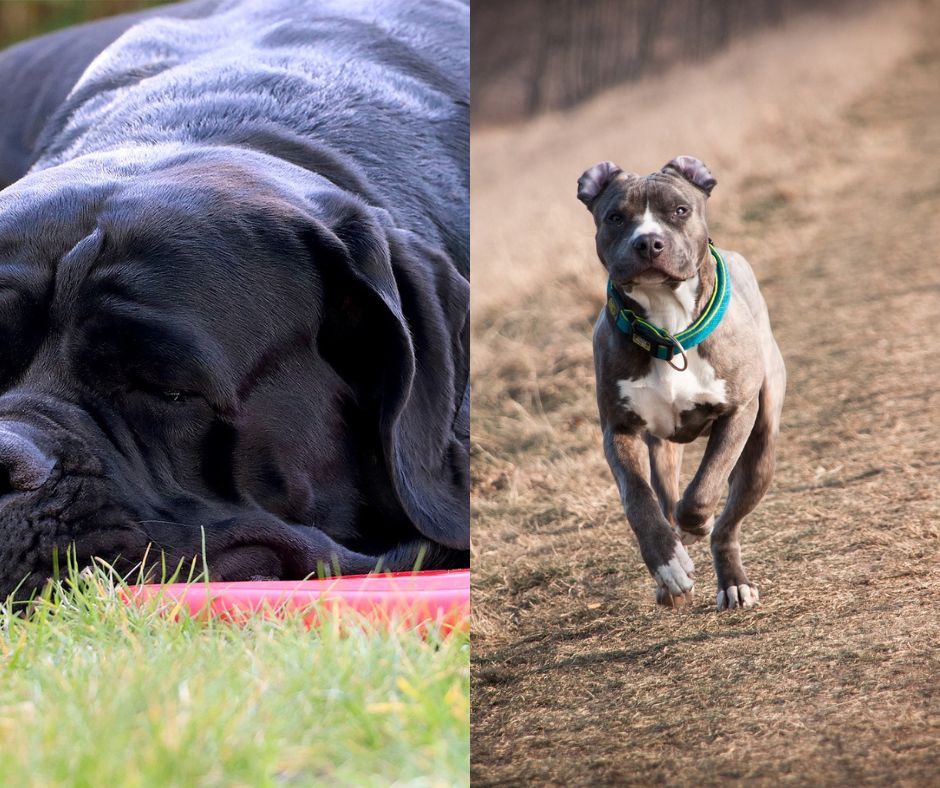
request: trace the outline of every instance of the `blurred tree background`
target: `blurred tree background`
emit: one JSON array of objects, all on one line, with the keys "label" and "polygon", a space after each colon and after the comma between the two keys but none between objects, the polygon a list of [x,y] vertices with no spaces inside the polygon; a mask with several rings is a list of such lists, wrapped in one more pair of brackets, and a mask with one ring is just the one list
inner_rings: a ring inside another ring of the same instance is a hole
[{"label": "blurred tree background", "polygon": [[472,114],[474,122],[509,121],[533,115],[541,111],[569,107],[613,84],[634,79],[682,61],[701,60],[722,49],[736,39],[762,29],[783,24],[808,11],[857,10],[870,0],[511,0],[472,0],[471,35]]},{"label": "blurred tree background", "polygon": [[168,0],[0,0],[0,49],[18,41],[71,25],[100,18],[137,10],[165,3]]}]

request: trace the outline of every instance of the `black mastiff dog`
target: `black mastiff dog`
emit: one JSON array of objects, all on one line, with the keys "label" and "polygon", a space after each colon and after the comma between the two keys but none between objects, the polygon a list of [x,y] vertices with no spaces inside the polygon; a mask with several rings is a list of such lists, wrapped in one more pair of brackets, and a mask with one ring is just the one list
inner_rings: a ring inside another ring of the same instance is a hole
[{"label": "black mastiff dog", "polygon": [[325,564],[348,574],[376,568],[410,569],[420,554],[425,568],[468,566],[469,6],[459,0],[201,0],[69,29],[0,53],[0,310],[0,596],[33,590],[52,574],[53,556],[71,550],[81,566],[99,557],[128,569],[159,553],[171,567],[205,553],[212,579],[302,578]]}]

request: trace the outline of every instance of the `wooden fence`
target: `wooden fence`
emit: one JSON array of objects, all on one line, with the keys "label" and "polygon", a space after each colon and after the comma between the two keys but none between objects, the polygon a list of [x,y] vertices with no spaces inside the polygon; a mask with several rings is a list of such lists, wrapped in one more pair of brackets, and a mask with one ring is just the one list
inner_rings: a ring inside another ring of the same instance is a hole
[{"label": "wooden fence", "polygon": [[549,109],[566,108],[613,84],[635,78],[678,62],[701,60],[727,46],[733,40],[762,28],[784,23],[796,15],[811,10],[847,12],[863,5],[857,0],[510,0],[472,0],[471,25],[473,121],[510,121]]}]

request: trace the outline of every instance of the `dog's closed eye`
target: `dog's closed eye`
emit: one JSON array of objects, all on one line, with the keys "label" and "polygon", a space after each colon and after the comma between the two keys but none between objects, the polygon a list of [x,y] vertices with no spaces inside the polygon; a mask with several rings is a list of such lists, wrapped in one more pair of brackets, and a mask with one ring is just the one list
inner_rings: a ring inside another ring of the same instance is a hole
[{"label": "dog's closed eye", "polygon": [[171,402],[179,402],[184,399],[189,397],[189,393],[177,390],[161,391],[160,396],[165,400]]},{"label": "dog's closed eye", "polygon": [[194,391],[189,391],[177,388],[168,388],[143,381],[138,380],[132,385],[131,390],[162,401],[167,403],[180,404],[202,398],[202,395]]}]

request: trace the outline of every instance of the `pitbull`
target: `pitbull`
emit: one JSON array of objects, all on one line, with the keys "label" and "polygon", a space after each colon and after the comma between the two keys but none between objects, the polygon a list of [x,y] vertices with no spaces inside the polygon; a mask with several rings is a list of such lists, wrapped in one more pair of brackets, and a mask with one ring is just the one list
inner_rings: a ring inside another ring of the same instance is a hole
[{"label": "pitbull", "polygon": [[[717,610],[757,605],[759,591],[749,579],[741,559],[739,530],[742,519],[755,508],[769,487],[775,466],[775,447],[786,384],[785,366],[771,330],[767,308],[749,264],[740,254],[711,247],[705,213],[706,201],[717,181],[701,161],[682,155],[644,178],[607,161],[588,169],[578,181],[578,197],[595,217],[597,253],[608,274],[608,302],[596,323],[593,339],[597,393],[605,453],[642,556],[657,585],[656,601],[670,607],[690,602],[695,570],[684,545],[709,536],[717,584]],[[706,434],[708,438],[700,466],[681,498],[678,492],[682,445]],[[722,511],[714,517],[727,484],[729,493]]]},{"label": "pitbull", "polygon": [[70,552],[81,566],[101,559],[130,572],[144,560],[171,568],[205,556],[212,580],[296,579],[325,568],[351,573],[396,569],[469,565],[469,260],[468,3],[457,0],[201,0],[71,29],[13,47],[0,58],[0,357],[0,596],[30,594]]}]

